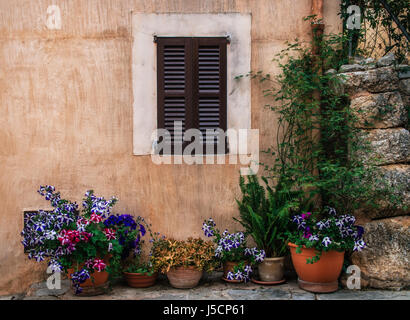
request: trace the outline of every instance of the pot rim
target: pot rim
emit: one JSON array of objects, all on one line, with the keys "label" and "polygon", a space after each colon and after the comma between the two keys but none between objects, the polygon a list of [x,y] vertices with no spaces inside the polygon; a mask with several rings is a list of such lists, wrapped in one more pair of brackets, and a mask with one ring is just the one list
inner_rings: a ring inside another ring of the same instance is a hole
[{"label": "pot rim", "polygon": [[178,267],[174,267],[170,268],[170,272],[172,270],[189,270],[202,271],[204,271],[195,266],[186,266],[188,267],[182,266],[176,266]]},{"label": "pot rim", "polygon": [[265,257],[264,260],[265,262],[265,260],[270,261],[275,261],[282,260],[286,258],[285,256],[280,256],[282,257]]},{"label": "pot rim", "polygon": [[159,273],[155,272],[151,275],[146,274],[148,273],[137,273],[127,272],[123,272],[123,274],[128,275],[139,275],[143,276],[152,277],[158,275],[158,274]]},{"label": "pot rim", "polygon": [[[339,249],[341,250],[336,249],[332,249],[326,252],[330,252],[333,251],[341,253],[347,251],[344,249]],[[293,243],[289,242],[288,245],[290,247],[296,248],[299,246]],[[306,248],[306,246],[304,245],[301,247],[308,250],[312,249],[316,250],[318,249],[314,247],[310,248]],[[325,252],[324,250],[323,252]]]}]

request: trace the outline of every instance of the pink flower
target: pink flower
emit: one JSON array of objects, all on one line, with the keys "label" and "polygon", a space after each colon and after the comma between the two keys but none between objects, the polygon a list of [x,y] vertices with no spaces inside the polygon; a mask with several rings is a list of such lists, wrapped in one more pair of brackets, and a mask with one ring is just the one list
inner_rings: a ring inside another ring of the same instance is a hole
[{"label": "pink flower", "polygon": [[103,271],[106,267],[106,264],[102,261],[104,260],[99,259],[95,259],[94,262],[94,263],[93,267],[99,272]]},{"label": "pink flower", "polygon": [[94,260],[93,259],[89,259],[85,262],[85,266],[88,268],[92,268],[94,263]]},{"label": "pink flower", "polygon": [[95,223],[98,223],[102,221],[103,219],[102,217],[95,213],[92,213],[90,218],[90,222],[91,221]]},{"label": "pink flower", "polygon": [[82,232],[81,235],[81,239],[86,242],[88,242],[88,241],[92,236],[92,234],[87,232]]},{"label": "pink flower", "polygon": [[301,214],[302,219],[306,219],[309,218],[310,214],[311,216],[311,212],[307,212],[306,214]]},{"label": "pink flower", "polygon": [[58,237],[58,239],[62,245],[70,244],[71,242],[70,237],[67,233],[67,229],[66,231],[65,229],[61,231]]},{"label": "pink flower", "polygon": [[117,239],[116,238],[115,233],[117,232],[113,229],[107,228],[105,230],[104,228],[104,233],[106,236],[107,240]]}]

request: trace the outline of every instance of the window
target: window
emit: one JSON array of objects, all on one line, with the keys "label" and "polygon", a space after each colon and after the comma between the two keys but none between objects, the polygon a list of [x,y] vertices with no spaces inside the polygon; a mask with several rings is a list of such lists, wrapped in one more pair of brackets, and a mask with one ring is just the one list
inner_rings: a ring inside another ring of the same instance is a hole
[{"label": "window", "polygon": [[[157,37],[157,125],[159,129],[167,129],[170,133],[170,140],[165,142],[171,144],[171,153],[176,153],[175,146],[178,141],[182,142],[182,150],[194,140],[184,141],[183,135],[187,129],[199,129],[202,134],[201,139],[201,149],[205,153],[211,149],[215,153],[228,151],[225,135],[221,136],[216,132],[211,136],[209,130],[222,129],[224,133],[227,128],[227,41],[227,37]],[[174,131],[176,123],[182,123],[182,131]],[[217,146],[221,143],[223,148]]]}]

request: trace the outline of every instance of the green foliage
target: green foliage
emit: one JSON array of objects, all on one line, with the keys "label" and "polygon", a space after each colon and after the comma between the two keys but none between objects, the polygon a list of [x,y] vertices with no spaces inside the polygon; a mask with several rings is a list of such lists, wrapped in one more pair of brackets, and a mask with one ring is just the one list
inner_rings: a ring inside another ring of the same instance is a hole
[{"label": "green foliage", "polygon": [[[410,48],[409,44],[404,35],[397,27],[397,25],[385,9],[380,1],[376,0],[341,0],[340,15],[344,22],[344,33],[352,39],[352,44],[353,54],[369,54],[375,49],[374,45],[383,43],[383,48],[384,54],[394,51],[399,62],[405,60]],[[408,31],[410,28],[409,0],[386,0],[393,13],[398,19],[401,25]],[[351,5],[356,5],[360,7],[361,11],[361,24],[362,28],[359,30],[346,30],[346,22],[349,16],[346,9]],[[366,27],[372,29],[374,41],[369,41]],[[367,46],[362,53],[358,51],[359,44],[364,42]],[[377,42],[377,38],[386,38],[381,42]],[[344,47],[347,48],[346,41]]]},{"label": "green foliage", "polygon": [[242,200],[236,200],[239,208],[240,219],[234,218],[237,221],[244,227],[246,235],[250,235],[254,240],[258,248],[264,250],[267,257],[277,257],[284,256],[287,252],[287,243],[285,233],[288,228],[291,212],[299,209],[299,199],[304,195],[299,192],[291,191],[283,188],[283,184],[279,183],[274,189],[270,187],[266,178],[262,177],[266,187],[260,185],[257,175],[249,175],[247,184],[243,176],[240,177],[240,186],[242,193]]},{"label": "green foliage", "polygon": [[[279,115],[276,147],[265,151],[275,159],[273,165],[264,165],[269,177],[279,184],[283,192],[294,192],[305,197],[297,197],[300,207],[310,199],[314,199],[314,208],[321,212],[324,206],[334,207],[338,212],[352,213],[359,208],[377,206],[378,201],[385,199],[397,206],[399,200],[383,179],[382,173],[377,166],[377,159],[371,157],[364,161],[363,154],[372,155],[371,148],[363,133],[355,124],[359,120],[349,106],[348,96],[340,90],[342,79],[336,72],[324,72],[330,69],[337,69],[347,62],[344,50],[345,36],[332,34],[314,38],[309,45],[296,40],[292,43],[287,43],[287,48],[278,53],[275,60],[283,72],[274,80],[260,72],[248,74],[253,78],[272,82],[272,86],[264,91],[264,96],[272,100],[266,107]],[[318,56],[314,55],[311,48],[315,45],[320,48]]]},{"label": "green foliage", "polygon": [[133,264],[124,269],[124,272],[131,273],[135,273],[144,274],[148,276],[152,276],[155,272],[155,271],[149,263],[142,264],[140,263],[136,263],[138,264]]}]

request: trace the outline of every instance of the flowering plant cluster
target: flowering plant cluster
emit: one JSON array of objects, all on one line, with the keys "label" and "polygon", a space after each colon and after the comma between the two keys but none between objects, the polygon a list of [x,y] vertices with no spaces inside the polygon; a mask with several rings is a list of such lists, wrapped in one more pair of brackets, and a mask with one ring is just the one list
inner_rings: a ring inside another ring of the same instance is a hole
[{"label": "flowering plant cluster", "polygon": [[161,239],[154,243],[152,251],[152,263],[154,268],[164,273],[168,272],[171,268],[180,267],[187,267],[194,266],[196,269],[208,272],[213,270],[217,263],[217,261],[214,256],[214,244],[210,241],[205,241],[199,238],[195,239],[193,238],[189,238],[185,241],[170,239]]},{"label": "flowering plant cluster", "polygon": [[321,219],[309,212],[303,213],[299,215],[295,215],[292,219],[294,230],[288,233],[289,241],[298,245],[297,252],[299,253],[302,247],[315,248],[318,252],[317,256],[307,260],[307,263],[314,263],[320,259],[320,253],[323,251],[335,250],[340,251],[348,250],[359,251],[366,247],[363,237],[364,230],[363,227],[355,225],[356,220],[354,216],[346,214],[342,215],[338,215],[335,209],[328,207],[325,210],[325,216]]},{"label": "flowering plant cluster", "polygon": [[50,211],[39,211],[26,214],[24,220],[24,228],[22,232],[23,239],[22,243],[30,259],[34,259],[38,262],[45,260],[53,272],[68,272],[69,268],[75,270],[70,276],[77,293],[81,292],[81,284],[91,277],[94,272],[108,271],[111,275],[116,273],[119,267],[120,258],[128,248],[137,248],[138,237],[142,232],[141,225],[135,222],[130,215],[113,216],[111,210],[117,200],[114,196],[109,200],[95,196],[92,190],[87,191],[83,200],[81,214],[77,203],[61,198],[60,193],[55,191],[54,186],[40,186],[39,193],[49,201],[54,209]]},{"label": "flowering plant cluster", "polygon": [[227,278],[229,280],[241,280],[248,281],[252,272],[252,265],[263,262],[266,256],[264,249],[259,251],[256,247],[252,248],[248,248],[246,242],[246,238],[243,232],[229,233],[227,229],[221,234],[212,218],[207,219],[209,220],[204,221],[202,229],[207,237],[214,237],[214,241],[216,244],[216,248],[214,252],[215,257],[223,263],[228,261],[233,262],[240,262],[235,268],[233,272],[228,273]]},{"label": "flowering plant cluster", "polygon": [[[154,274],[157,271],[153,264],[153,249],[158,245],[160,241],[165,239],[166,237],[158,232],[153,232],[151,228],[152,225],[147,223],[144,218],[138,216],[137,220],[139,224],[141,233],[137,236],[136,241],[136,250],[134,250],[134,255],[126,257],[124,254],[123,259],[123,272],[144,274],[150,276]],[[148,247],[150,246],[149,254],[147,259],[143,259],[146,258],[142,256],[143,251],[147,248],[145,245],[145,240],[141,238],[147,233],[150,237]]]}]

